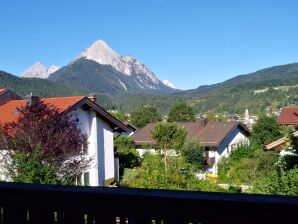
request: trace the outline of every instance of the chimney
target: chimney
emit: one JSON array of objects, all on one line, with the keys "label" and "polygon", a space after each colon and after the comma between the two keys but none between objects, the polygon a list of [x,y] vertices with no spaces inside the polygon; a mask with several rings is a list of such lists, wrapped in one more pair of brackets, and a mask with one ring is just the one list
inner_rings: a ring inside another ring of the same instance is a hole
[{"label": "chimney", "polygon": [[32,106],[32,104],[34,101],[35,100],[40,98],[36,96],[34,96],[32,95],[32,91],[29,96],[28,94],[26,97],[27,99],[27,104],[30,106]]},{"label": "chimney", "polygon": [[206,126],[208,122],[207,118],[204,118],[203,116],[201,117],[197,117],[195,118],[195,122],[199,123],[201,127],[205,127]]},{"label": "chimney", "polygon": [[97,98],[96,94],[89,94],[88,98],[92,101],[96,103],[97,102]]}]

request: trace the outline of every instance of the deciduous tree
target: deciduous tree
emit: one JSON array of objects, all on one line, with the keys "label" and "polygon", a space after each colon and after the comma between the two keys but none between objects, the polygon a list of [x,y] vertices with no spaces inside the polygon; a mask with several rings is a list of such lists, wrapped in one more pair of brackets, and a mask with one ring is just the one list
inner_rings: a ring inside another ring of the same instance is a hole
[{"label": "deciduous tree", "polygon": [[179,102],[171,108],[168,117],[168,122],[185,122],[194,121],[195,119],[193,109],[192,107],[183,102]]},{"label": "deciduous tree", "polygon": [[76,121],[66,112],[62,112],[53,105],[47,105],[37,98],[33,98],[30,104],[18,109],[19,116],[17,121],[0,125],[0,147],[2,155],[2,165],[6,171],[6,176],[14,181],[41,183],[69,183],[81,174],[89,165],[90,159],[83,155],[84,147],[86,147],[86,137],[79,128]]},{"label": "deciduous tree", "polygon": [[120,111],[110,111],[111,114],[121,121],[124,122],[128,121],[128,117],[124,112]]},{"label": "deciduous tree", "polygon": [[186,129],[178,128],[175,124],[171,123],[161,123],[154,127],[154,128],[151,133],[152,136],[156,141],[158,148],[163,152],[164,156],[165,171],[166,169],[167,171],[167,157],[169,153],[169,150],[173,150],[180,151],[186,139],[187,135]]},{"label": "deciduous tree", "polygon": [[144,127],[147,124],[153,122],[161,121],[161,116],[156,108],[151,106],[144,106],[136,108],[134,111],[132,111],[130,119],[131,123],[137,127],[140,128]]},{"label": "deciduous tree", "polygon": [[252,134],[251,136],[251,140],[252,144],[253,144],[263,147],[268,144],[282,137],[280,126],[276,123],[276,118],[274,117],[269,117],[265,115],[261,115],[253,126]]}]

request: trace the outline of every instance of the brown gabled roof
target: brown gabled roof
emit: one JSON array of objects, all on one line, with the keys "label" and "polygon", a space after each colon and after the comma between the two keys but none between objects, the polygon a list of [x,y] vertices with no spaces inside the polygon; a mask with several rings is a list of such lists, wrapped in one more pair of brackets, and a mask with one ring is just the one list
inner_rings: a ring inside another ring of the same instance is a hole
[{"label": "brown gabled roof", "polygon": [[198,139],[202,145],[215,146],[215,147],[219,145],[227,136],[238,124],[238,122],[209,122],[205,127],[198,137]]},{"label": "brown gabled roof", "polygon": [[[155,140],[151,137],[151,129],[152,131],[154,127],[160,123],[149,123],[144,127],[140,129],[134,134],[132,136],[136,144],[141,144],[139,145],[146,144],[152,145],[156,144]],[[176,125],[181,128],[185,128],[188,134],[188,137],[191,138],[195,138],[198,134],[199,132],[203,130],[203,127],[197,122],[176,122]]]},{"label": "brown gabled roof", "polygon": [[[49,105],[53,105],[57,107],[61,112],[67,111],[71,111],[81,106],[87,106],[93,109],[97,114],[100,117],[108,123],[117,131],[128,131],[128,129],[125,124],[124,124],[116,118],[111,115],[98,105],[86,97],[82,96],[75,96],[71,97],[46,98],[40,99],[45,103]],[[5,123],[10,122],[17,121],[19,116],[18,109],[26,106],[27,100],[12,100],[0,106],[0,123]]]},{"label": "brown gabled roof", "polygon": [[298,107],[286,107],[288,108],[283,108],[281,111],[277,121],[278,124],[289,125],[298,125]]},{"label": "brown gabled roof", "polygon": [[130,123],[128,122],[123,122],[132,132],[136,132],[134,131],[138,130],[138,128]]},{"label": "brown gabled roof", "polygon": [[135,143],[139,145],[143,145],[147,144],[150,145],[154,145],[156,142],[152,139],[151,134],[151,130],[159,123],[149,123],[144,127],[135,132],[132,136]]},{"label": "brown gabled roof", "polygon": [[[243,125],[238,122],[209,122],[206,126],[202,126],[199,122],[176,122],[176,125],[181,128],[185,128],[188,134],[188,139],[195,139],[199,140],[202,145],[212,147],[217,147],[228,135],[234,128],[239,127],[241,131],[247,135],[249,135],[249,130]],[[159,123],[150,123],[143,128],[138,130],[132,137],[133,137],[135,144],[140,145],[147,144],[152,145],[156,144],[155,140],[151,136],[151,130]]]}]

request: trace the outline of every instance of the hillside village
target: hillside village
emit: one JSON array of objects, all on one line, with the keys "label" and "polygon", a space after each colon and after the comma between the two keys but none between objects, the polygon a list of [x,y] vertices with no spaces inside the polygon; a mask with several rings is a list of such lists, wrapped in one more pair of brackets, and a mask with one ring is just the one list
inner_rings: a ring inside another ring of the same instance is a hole
[{"label": "hillside village", "polygon": [[[119,111],[112,111],[111,114],[98,105],[94,94],[88,97],[80,96],[49,98],[40,98],[29,95],[27,99],[23,99],[8,89],[1,88],[0,93],[0,122],[3,127],[15,127],[6,124],[17,124],[24,115],[22,111],[39,102],[48,106],[53,106],[63,113],[69,114],[76,122],[79,130],[87,136],[85,153],[92,159],[88,167],[74,174],[76,184],[87,186],[117,186],[174,189],[187,189],[209,191],[229,191],[233,189],[246,192],[257,192],[266,193],[267,188],[261,185],[262,181],[273,173],[275,168],[278,169],[277,161],[285,157],[277,155],[285,155],[294,157],[287,165],[290,173],[295,166],[296,150],[296,133],[298,108],[283,108],[280,114],[270,108],[265,108],[263,115],[256,116],[250,115],[247,108],[242,117],[237,117],[233,119],[219,120],[217,116],[208,114],[195,117],[191,107],[183,103],[172,108],[166,120],[159,115],[156,109],[146,107],[137,109],[128,116],[119,116]],[[2,164],[1,171],[2,180],[9,181],[13,180],[6,166]],[[10,138],[19,133],[17,128]],[[2,134],[2,142],[8,137]],[[293,154],[285,153],[285,150],[290,150]],[[279,116],[275,122],[275,115]],[[144,171],[149,168],[150,172]]]},{"label": "hillside village", "polygon": [[298,31],[298,1],[292,0],[260,1],[256,0],[238,1],[200,1],[158,0],[148,1],[130,0],[73,1],[69,0],[19,1],[1,1],[0,70],[0,224],[207,224],[296,223],[298,206]]},{"label": "hillside village", "polygon": [[[258,193],[267,194],[298,194],[297,188],[292,183],[296,178],[296,136],[296,94],[297,82],[294,76],[298,71],[297,63],[272,67],[248,74],[237,76],[221,83],[207,86],[201,86],[196,89],[183,91],[173,88],[169,81],[163,82],[147,67],[131,56],[122,56],[116,52],[103,40],[98,40],[83,51],[69,64],[63,67],[53,66],[48,68],[40,63],[36,63],[18,77],[0,71],[0,120],[2,152],[1,179],[5,181],[71,184],[71,185],[190,190],[201,191]],[[37,111],[49,118],[39,123],[40,116]],[[54,121],[61,125],[57,128],[51,128]],[[30,173],[36,173],[43,178],[36,178]],[[61,136],[69,140],[61,143]],[[281,122],[286,117],[293,121]],[[39,164],[32,168],[30,163]],[[11,168],[11,160],[16,162]],[[289,189],[282,185],[295,187]],[[33,157],[38,161],[30,161]],[[69,129],[69,134],[63,129]]]}]

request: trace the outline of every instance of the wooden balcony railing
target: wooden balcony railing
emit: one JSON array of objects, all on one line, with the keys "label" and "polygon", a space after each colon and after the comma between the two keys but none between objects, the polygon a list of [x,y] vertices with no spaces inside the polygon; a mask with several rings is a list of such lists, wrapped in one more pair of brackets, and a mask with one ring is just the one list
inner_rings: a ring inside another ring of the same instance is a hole
[{"label": "wooden balcony railing", "polygon": [[0,183],[0,224],[7,224],[92,224],[127,223],[131,224],[140,223],[153,223],[157,224],[178,223],[190,223],[195,224],[202,223],[297,223],[298,201],[298,197],[235,194],[191,192],[183,191],[155,190],[112,188],[102,188],[63,186],[22,184],[12,183]]}]

